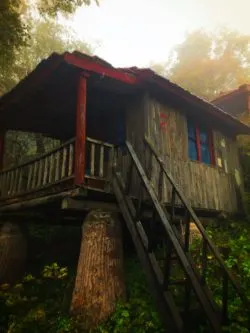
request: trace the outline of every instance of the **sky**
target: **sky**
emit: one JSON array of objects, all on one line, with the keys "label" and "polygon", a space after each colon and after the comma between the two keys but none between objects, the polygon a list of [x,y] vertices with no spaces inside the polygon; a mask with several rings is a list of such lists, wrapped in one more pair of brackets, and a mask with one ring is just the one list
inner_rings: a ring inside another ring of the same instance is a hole
[{"label": "sky", "polygon": [[237,30],[244,34],[250,34],[250,22],[249,18],[250,6],[250,0],[99,0],[101,6],[92,5],[88,7],[84,6],[78,9],[70,23],[71,27],[77,32],[78,37],[93,45],[100,44],[95,50],[95,54],[109,62],[115,66],[148,66],[151,62],[156,63],[164,63],[172,47],[177,44],[183,42],[186,32],[201,28],[212,30],[222,27],[227,27],[232,30]]}]

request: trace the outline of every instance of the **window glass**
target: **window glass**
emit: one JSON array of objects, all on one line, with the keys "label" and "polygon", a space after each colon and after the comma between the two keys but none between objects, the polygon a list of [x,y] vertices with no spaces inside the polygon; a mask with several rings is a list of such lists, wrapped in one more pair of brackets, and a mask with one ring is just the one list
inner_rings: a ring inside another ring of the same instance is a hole
[{"label": "window glass", "polygon": [[210,155],[209,146],[205,144],[201,144],[201,160],[202,162],[207,164],[211,164],[211,160]]},{"label": "window glass", "polygon": [[208,134],[205,130],[201,129],[200,130],[200,140],[201,144],[207,144],[208,146]]},{"label": "window glass", "polygon": [[188,150],[188,154],[190,159],[193,160],[198,160],[198,158],[197,147],[196,142],[191,139],[189,139]]},{"label": "window glass", "polygon": [[196,135],[195,126],[192,122],[188,121],[188,137],[193,139],[194,140],[196,139]]}]

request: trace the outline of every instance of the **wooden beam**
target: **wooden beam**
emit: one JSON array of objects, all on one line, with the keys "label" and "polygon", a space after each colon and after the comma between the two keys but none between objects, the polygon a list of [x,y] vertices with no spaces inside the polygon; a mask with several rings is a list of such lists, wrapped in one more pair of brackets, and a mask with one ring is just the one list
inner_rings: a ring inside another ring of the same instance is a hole
[{"label": "wooden beam", "polygon": [[76,185],[80,185],[80,184],[84,183],[85,169],[86,135],[86,105],[87,89],[86,78],[81,75],[79,80],[78,87],[77,105],[76,116],[76,130],[75,153],[75,177],[74,181]]},{"label": "wooden beam", "polygon": [[3,168],[4,153],[5,139],[5,131],[0,131],[0,170],[4,169]]},{"label": "wooden beam", "polygon": [[61,207],[63,210],[67,210],[67,209],[71,210],[88,211],[95,209],[103,209],[111,211],[119,212],[120,210],[117,204],[116,203],[102,202],[103,201],[78,200],[70,198],[64,198],[62,201]]},{"label": "wooden beam", "polygon": [[64,191],[66,192],[62,192],[55,194],[53,194],[46,196],[34,199],[23,201],[22,199],[22,201],[7,205],[1,206],[0,207],[0,212],[7,212],[19,210],[29,208],[35,207],[41,205],[47,204],[64,198],[72,195],[72,191]]},{"label": "wooden beam", "polygon": [[64,55],[64,59],[67,63],[79,68],[83,70],[93,72],[99,74],[103,77],[106,76],[113,79],[123,82],[127,84],[134,85],[137,83],[137,79],[135,75],[127,73],[121,70],[115,69],[117,68],[109,67],[105,66],[98,63],[90,60],[86,58],[80,57],[71,53],[66,52]]}]

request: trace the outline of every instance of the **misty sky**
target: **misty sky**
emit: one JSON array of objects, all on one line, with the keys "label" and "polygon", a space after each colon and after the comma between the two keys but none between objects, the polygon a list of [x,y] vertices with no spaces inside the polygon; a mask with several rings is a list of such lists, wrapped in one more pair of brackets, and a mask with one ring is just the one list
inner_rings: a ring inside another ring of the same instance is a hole
[{"label": "misty sky", "polygon": [[193,30],[198,28],[215,29],[221,26],[226,26],[231,29],[250,35],[250,21],[249,17],[250,7],[250,0],[100,0],[100,7],[95,6],[79,8],[76,13],[73,20],[73,27],[77,32],[78,36],[90,43],[101,42],[101,46],[96,50],[96,54],[116,66],[129,66],[133,65],[142,66],[147,66],[151,61],[156,62],[164,62],[171,47],[177,43],[181,42],[185,36],[185,32]]}]

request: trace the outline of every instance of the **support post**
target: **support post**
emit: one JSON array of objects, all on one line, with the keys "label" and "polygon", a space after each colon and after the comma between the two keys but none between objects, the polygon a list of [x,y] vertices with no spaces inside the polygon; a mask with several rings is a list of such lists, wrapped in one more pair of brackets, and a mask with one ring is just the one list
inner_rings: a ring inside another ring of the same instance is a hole
[{"label": "support post", "polygon": [[85,169],[86,135],[86,106],[87,88],[86,79],[82,74],[79,79],[78,88],[77,98],[76,121],[76,130],[75,153],[75,168],[74,166],[75,176],[74,181],[76,185],[80,185],[80,184],[84,183]]},{"label": "support post", "polygon": [[5,133],[4,131],[0,131],[0,170],[4,169],[3,168],[4,154],[5,138]]},{"label": "support post", "polygon": [[104,321],[112,314],[116,307],[117,302],[125,298],[125,286],[123,276],[123,256],[122,243],[121,224],[117,213],[100,209],[97,209],[90,212],[87,216],[83,224],[81,245],[77,271],[73,295],[72,294],[71,310],[72,314],[81,318],[86,329],[95,329],[100,323]]},{"label": "support post", "polygon": [[13,283],[20,279],[25,271],[25,266],[27,255],[27,241],[25,232],[17,223],[11,222],[5,222],[0,229],[0,284],[5,283]]}]

